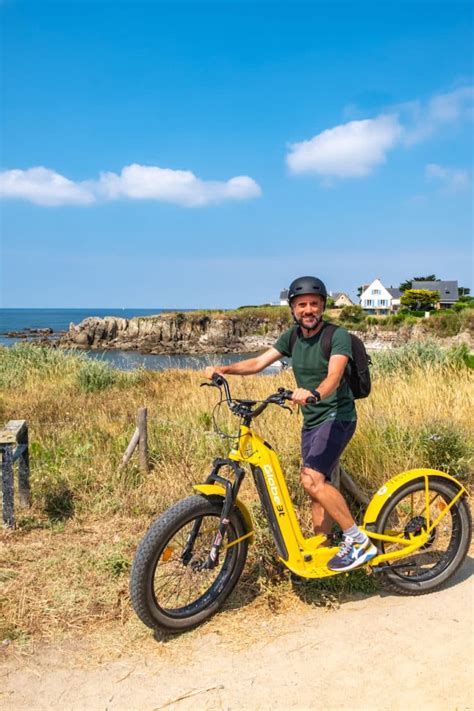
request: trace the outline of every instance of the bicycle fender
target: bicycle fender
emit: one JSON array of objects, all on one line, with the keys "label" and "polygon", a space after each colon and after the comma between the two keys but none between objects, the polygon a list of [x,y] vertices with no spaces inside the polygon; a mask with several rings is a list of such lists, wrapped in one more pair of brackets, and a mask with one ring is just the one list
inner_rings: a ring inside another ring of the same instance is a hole
[{"label": "bicycle fender", "polygon": [[377,518],[386,502],[389,500],[392,495],[404,485],[410,482],[421,478],[432,477],[447,479],[454,483],[462,493],[467,494],[466,490],[459,481],[450,475],[440,471],[431,469],[420,468],[403,472],[390,479],[380,487],[368,504],[364,517],[364,526],[372,525],[376,523]]},{"label": "bicycle fender", "polygon": [[[206,497],[217,496],[225,499],[225,488],[217,484],[199,484],[197,485],[192,485],[194,490]],[[237,498],[235,504],[242,515],[248,532],[253,531],[253,526],[250,514],[247,508],[243,502]],[[254,536],[253,533],[249,538],[249,543],[254,543]]]}]

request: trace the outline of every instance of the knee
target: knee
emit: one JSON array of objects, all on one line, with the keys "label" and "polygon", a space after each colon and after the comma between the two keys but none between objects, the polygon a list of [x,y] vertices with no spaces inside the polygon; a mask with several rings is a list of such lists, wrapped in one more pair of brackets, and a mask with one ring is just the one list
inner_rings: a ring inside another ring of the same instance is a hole
[{"label": "knee", "polygon": [[317,499],[325,484],[325,478],[323,474],[307,467],[303,467],[301,470],[301,478],[302,486],[311,497]]}]

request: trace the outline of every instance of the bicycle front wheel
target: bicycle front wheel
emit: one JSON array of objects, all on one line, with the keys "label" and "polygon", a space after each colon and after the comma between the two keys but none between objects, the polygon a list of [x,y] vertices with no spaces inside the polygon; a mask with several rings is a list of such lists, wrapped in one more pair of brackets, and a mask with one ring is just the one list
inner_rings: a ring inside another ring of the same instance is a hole
[{"label": "bicycle front wheel", "polygon": [[[246,539],[235,544],[231,544],[247,532],[238,508],[233,508],[220,553],[218,565],[211,569],[203,568],[218,529],[222,508],[222,501],[212,501],[201,496],[192,496],[174,505],[152,524],[139,546],[132,566],[130,584],[131,601],[135,611],[144,624],[152,628],[175,632],[189,629],[209,618],[218,610],[236,585],[246,560],[248,544]],[[194,541],[190,547],[190,537]]]},{"label": "bicycle front wheel", "polygon": [[[426,544],[406,557],[395,561],[396,568],[385,570],[383,580],[386,586],[406,595],[416,595],[429,592],[437,588],[450,578],[459,569],[467,554],[471,540],[472,528],[471,513],[465,496],[460,497],[452,507],[447,508],[459,490],[456,485],[442,478],[430,477],[427,492],[424,479],[415,480],[403,486],[387,501],[376,522],[376,531],[387,535],[409,537],[418,535],[427,528],[427,518],[434,522],[443,511],[444,515],[431,533]],[[383,554],[397,549],[400,545],[384,542],[380,544]]]}]

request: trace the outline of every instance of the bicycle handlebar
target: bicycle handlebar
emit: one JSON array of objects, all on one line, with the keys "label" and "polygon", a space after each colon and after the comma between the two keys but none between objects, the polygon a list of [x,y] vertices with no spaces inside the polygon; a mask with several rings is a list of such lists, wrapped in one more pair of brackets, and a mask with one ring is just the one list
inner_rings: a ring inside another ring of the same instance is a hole
[{"label": "bicycle handlebar", "polygon": [[[277,392],[270,395],[257,407],[253,410],[251,409],[258,401],[244,400],[233,400],[231,394],[228,381],[220,374],[214,373],[211,379],[213,385],[220,388],[224,388],[226,402],[233,413],[240,416],[249,417],[253,418],[259,416],[266,408],[270,404],[275,404],[285,408],[285,402],[292,400],[293,395],[293,391],[283,388],[279,388]],[[317,401],[315,397],[308,397],[305,404],[316,404]]]}]

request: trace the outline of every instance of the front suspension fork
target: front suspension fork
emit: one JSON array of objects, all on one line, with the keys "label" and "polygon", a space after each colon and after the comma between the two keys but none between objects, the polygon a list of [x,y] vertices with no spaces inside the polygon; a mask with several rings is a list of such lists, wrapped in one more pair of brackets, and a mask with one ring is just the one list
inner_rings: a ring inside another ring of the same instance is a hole
[{"label": "front suspension fork", "polygon": [[[223,504],[219,525],[208,555],[206,561],[200,565],[200,569],[214,569],[218,564],[219,558],[219,554],[230,519],[230,514],[236,500],[245,471],[235,461],[227,459],[216,459],[213,463],[213,468],[211,473],[207,479],[205,484],[209,484],[217,482],[223,484],[226,492]],[[190,533],[181,557],[184,565],[188,565],[192,557],[194,545],[200,530],[202,522],[202,517],[195,521]],[[220,476],[218,473],[221,468],[229,465],[233,470],[235,477],[234,483]]]}]

